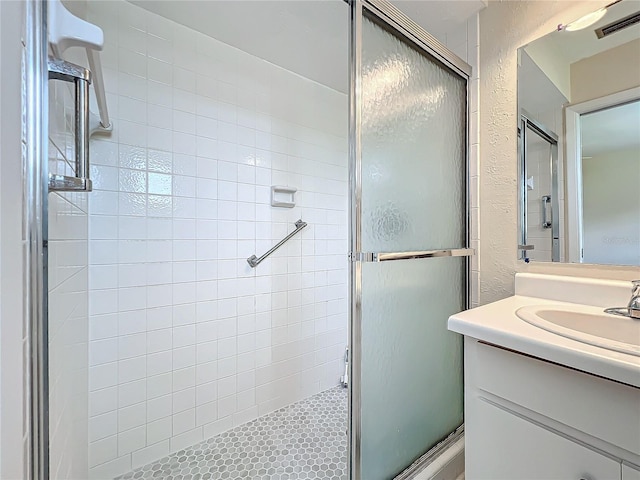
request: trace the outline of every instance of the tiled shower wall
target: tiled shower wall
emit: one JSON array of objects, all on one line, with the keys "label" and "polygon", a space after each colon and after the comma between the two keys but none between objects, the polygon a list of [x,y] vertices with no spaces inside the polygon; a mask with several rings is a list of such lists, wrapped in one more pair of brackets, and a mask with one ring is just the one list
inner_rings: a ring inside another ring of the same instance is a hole
[{"label": "tiled shower wall", "polygon": [[469,284],[470,292],[470,308],[479,306],[480,290],[480,263],[479,259],[480,247],[480,223],[479,190],[480,181],[479,170],[479,156],[480,152],[479,137],[479,47],[479,14],[475,14],[466,21],[450,27],[447,31],[434,30],[430,31],[440,42],[472,67],[468,90],[468,123],[469,127],[468,150],[469,176],[470,238],[471,246],[476,251],[471,260],[470,272],[471,276]]},{"label": "tiled shower wall", "polygon": [[[48,196],[48,230],[49,346],[49,385],[50,469],[51,478],[86,478],[88,446],[87,442],[88,394],[87,359],[88,329],[88,222],[88,193],[51,192]],[[49,81],[49,172],[72,177],[75,154],[73,132],[74,98],[71,85],[60,81]]]},{"label": "tiled shower wall", "polygon": [[[534,178],[533,189],[528,190],[528,207],[527,212],[528,218],[527,243],[536,247],[527,255],[534,261],[552,262],[552,229],[542,227],[542,195],[553,195],[551,168],[550,163],[550,145],[531,131],[527,134],[530,138],[527,161],[528,176]],[[528,111],[538,121],[550,130],[559,136],[557,181],[558,189],[558,211],[551,214],[558,215],[559,221],[558,239],[561,246],[559,253],[560,255],[559,262],[565,261],[565,252],[563,247],[565,242],[565,218],[564,183],[563,153],[562,108],[539,112],[534,109]]]},{"label": "tiled shower wall", "polygon": [[[92,478],[105,478],[119,474],[337,384],[343,368],[342,359],[347,340],[347,97],[126,2],[89,2],[87,19],[105,29],[105,48],[102,56],[114,134],[92,140],[94,191],[90,197],[89,234],[90,335],[89,350],[89,465]],[[254,270],[248,266],[246,257],[262,254],[289,232],[299,217],[310,225]],[[286,185],[298,188],[295,209],[270,207],[270,185]]]}]

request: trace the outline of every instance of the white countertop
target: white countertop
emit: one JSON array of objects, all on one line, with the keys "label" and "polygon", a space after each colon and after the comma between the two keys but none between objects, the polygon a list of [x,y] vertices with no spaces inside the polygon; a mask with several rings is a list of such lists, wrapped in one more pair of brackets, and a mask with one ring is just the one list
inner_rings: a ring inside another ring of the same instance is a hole
[{"label": "white countertop", "polygon": [[449,330],[489,343],[573,368],[640,388],[640,357],[608,350],[567,338],[532,325],[516,316],[516,310],[522,306],[545,305],[572,305],[571,303],[521,295],[516,295],[506,299],[453,315],[449,318],[448,325]]}]

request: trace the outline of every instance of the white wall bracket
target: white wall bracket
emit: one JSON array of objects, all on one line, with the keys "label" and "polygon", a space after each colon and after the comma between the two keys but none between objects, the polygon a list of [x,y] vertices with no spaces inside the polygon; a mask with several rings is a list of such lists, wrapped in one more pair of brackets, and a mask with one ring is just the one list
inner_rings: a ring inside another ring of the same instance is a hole
[{"label": "white wall bracket", "polygon": [[48,5],[48,28],[49,42],[57,57],[61,57],[66,50],[71,47],[80,47],[99,51],[103,50],[104,36],[102,29],[84,20],[77,17],[67,10],[60,0],[49,0]]},{"label": "white wall bracket", "polygon": [[113,129],[109,119],[103,75],[99,54],[104,44],[104,34],[101,28],[78,17],[69,12],[60,0],[48,0],[48,40],[55,57],[62,59],[65,51],[71,47],[80,47],[86,50],[90,70],[92,74],[93,84],[99,111],[99,118],[96,122],[91,114],[89,133],[91,135],[95,133],[110,133]]}]

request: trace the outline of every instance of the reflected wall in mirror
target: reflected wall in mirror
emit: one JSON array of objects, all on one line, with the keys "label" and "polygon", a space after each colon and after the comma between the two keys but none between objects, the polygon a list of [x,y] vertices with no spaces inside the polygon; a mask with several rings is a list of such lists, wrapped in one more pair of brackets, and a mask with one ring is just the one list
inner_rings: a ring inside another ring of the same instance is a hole
[{"label": "reflected wall in mirror", "polygon": [[640,227],[640,100],[581,115],[580,120],[582,191],[582,261],[587,263],[640,265],[640,247],[638,240]]},{"label": "reflected wall in mirror", "polygon": [[593,23],[578,21],[559,26],[557,30],[518,49],[519,166],[520,170],[519,201],[520,232],[519,255],[522,260],[629,265],[640,265],[640,0],[622,0],[611,4],[590,19]]}]

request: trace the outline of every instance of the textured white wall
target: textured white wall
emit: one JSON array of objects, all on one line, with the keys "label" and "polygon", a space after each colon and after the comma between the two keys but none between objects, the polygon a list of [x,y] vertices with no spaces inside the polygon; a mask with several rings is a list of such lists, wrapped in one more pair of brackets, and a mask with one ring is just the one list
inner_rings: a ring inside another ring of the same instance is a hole
[{"label": "textured white wall", "polygon": [[[486,9],[480,12],[480,137],[481,141],[480,172],[481,183],[480,196],[481,245],[480,252],[480,303],[485,304],[514,294],[514,272],[526,267],[517,260],[517,48],[554,30],[559,23],[567,23],[608,3],[608,1],[491,1]],[[566,269],[545,263],[545,271],[575,272],[575,269]]]}]

